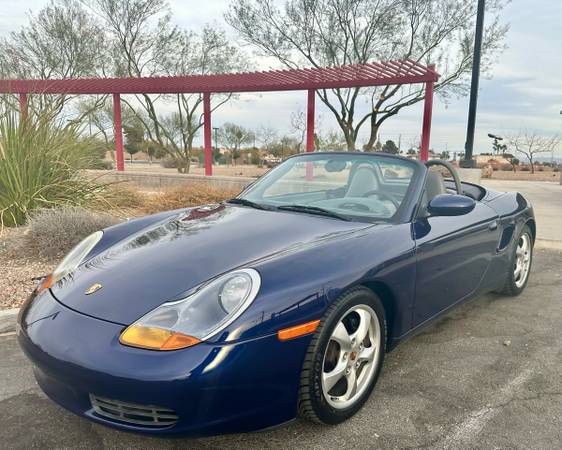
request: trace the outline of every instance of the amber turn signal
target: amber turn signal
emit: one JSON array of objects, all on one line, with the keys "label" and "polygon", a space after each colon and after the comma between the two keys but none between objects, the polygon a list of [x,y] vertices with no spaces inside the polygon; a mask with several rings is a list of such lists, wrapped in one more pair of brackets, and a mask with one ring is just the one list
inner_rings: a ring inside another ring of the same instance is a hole
[{"label": "amber turn signal", "polygon": [[284,341],[292,339],[315,332],[318,327],[320,323],[320,320],[316,320],[288,328],[278,331],[278,340]]},{"label": "amber turn signal", "polygon": [[189,347],[201,342],[198,338],[177,332],[154,327],[145,327],[133,325],[127,328],[120,336],[120,343],[129,346],[153,350],[175,350]]},{"label": "amber turn signal", "polygon": [[53,275],[51,274],[50,274],[44,278],[38,285],[36,289],[36,296],[45,290],[50,288],[54,283]]}]

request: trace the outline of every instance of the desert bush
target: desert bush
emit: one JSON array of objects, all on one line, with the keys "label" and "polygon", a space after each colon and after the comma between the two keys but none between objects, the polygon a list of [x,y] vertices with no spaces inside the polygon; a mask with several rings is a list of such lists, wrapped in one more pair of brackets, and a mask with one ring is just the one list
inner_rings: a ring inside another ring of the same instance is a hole
[{"label": "desert bush", "polygon": [[49,259],[59,258],[70,250],[89,234],[117,223],[118,219],[112,216],[78,207],[63,207],[40,210],[34,213],[28,220],[28,228],[25,238],[25,245],[28,251],[36,254],[41,257]]},{"label": "desert bush", "polygon": [[176,158],[169,156],[167,156],[160,161],[160,165],[164,168],[176,168],[176,170],[179,166],[179,162]]},{"label": "desert bush", "polygon": [[215,203],[231,198],[238,194],[239,190],[231,189],[222,189],[214,187],[206,183],[195,183],[182,185],[170,188],[162,192],[150,196],[145,199],[144,211],[147,213],[153,213],[193,206]]},{"label": "desert bush", "polygon": [[521,166],[519,170],[522,172],[529,172],[531,170],[529,166],[528,165],[525,165]]},{"label": "desert bush", "polygon": [[34,210],[65,205],[83,205],[102,194],[106,186],[80,176],[80,170],[90,165],[92,156],[91,142],[80,138],[78,129],[72,126],[65,126],[51,122],[49,114],[20,121],[15,113],[8,113],[0,117],[0,228],[5,225],[10,226],[23,224]]}]

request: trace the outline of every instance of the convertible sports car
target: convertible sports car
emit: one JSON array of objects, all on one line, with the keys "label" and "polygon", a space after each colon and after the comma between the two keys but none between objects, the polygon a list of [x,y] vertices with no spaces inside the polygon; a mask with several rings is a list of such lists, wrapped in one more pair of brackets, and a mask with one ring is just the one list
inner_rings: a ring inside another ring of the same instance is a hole
[{"label": "convertible sports car", "polygon": [[[119,429],[157,434],[205,435],[256,430],[284,423],[299,415],[326,424],[336,424],[355,414],[374,389],[386,352],[455,305],[486,292],[497,291],[514,296],[522,292],[529,278],[536,227],[531,204],[519,193],[500,193],[461,181],[451,164],[441,161],[420,162],[384,153],[307,153],[290,158],[244,190],[239,196],[224,203],[172,211],[126,222],[90,235],[69,253],[51,275],[43,279],[20,312],[18,334],[20,345],[33,362],[37,382],[50,398],[76,414]],[[451,179],[446,181],[441,174],[449,170]]]}]

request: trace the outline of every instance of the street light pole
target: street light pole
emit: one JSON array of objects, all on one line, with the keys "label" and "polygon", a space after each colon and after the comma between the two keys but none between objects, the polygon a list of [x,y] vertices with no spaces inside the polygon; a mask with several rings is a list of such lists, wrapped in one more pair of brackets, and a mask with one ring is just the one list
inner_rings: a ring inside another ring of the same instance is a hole
[{"label": "street light pole", "polygon": [[478,95],[482,42],[484,22],[485,0],[478,0],[476,25],[473,60],[472,74],[468,117],[466,143],[465,144],[465,154],[463,159],[459,163],[461,168],[471,168],[475,167],[475,162],[472,157],[473,155],[475,124]]}]

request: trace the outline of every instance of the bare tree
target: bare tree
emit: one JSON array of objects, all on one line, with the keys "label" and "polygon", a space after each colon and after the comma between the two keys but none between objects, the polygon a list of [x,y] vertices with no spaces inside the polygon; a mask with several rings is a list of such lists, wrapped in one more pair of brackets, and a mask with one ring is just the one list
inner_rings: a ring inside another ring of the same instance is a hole
[{"label": "bare tree", "polygon": [[271,127],[261,126],[258,130],[256,135],[264,150],[268,150],[270,146],[277,138],[278,131]]},{"label": "bare tree", "polygon": [[[238,0],[232,3],[226,17],[227,22],[236,29],[245,41],[255,46],[260,53],[275,58],[284,66],[290,68],[332,66],[409,58],[422,63],[436,63],[442,76],[434,88],[445,99],[452,95],[465,95],[472,63],[472,51],[476,2],[458,0],[288,0],[281,9],[274,0]],[[348,89],[320,90],[316,93],[331,111],[343,133],[348,149],[355,149],[359,131],[366,122],[372,129],[365,149],[370,150],[376,142],[381,125],[403,109],[423,100],[423,86],[411,86],[390,86],[372,89]],[[500,23],[498,16],[505,0],[489,0],[487,4],[487,24],[483,46],[483,72],[490,68],[494,59],[504,47],[503,40],[508,28]],[[356,118],[358,97],[367,95],[371,105],[370,112]]]},{"label": "bare tree", "polygon": [[301,109],[291,114],[291,123],[292,131],[297,135],[298,145],[298,151],[299,153],[303,151],[303,144],[305,139],[307,127],[307,117],[305,112]]},{"label": "bare tree", "polygon": [[[239,70],[244,68],[247,60],[241,54],[238,48],[232,45],[223,32],[213,27],[205,27],[200,34],[182,30],[172,23],[172,16],[167,0],[83,0],[103,21],[108,31],[113,51],[114,73],[119,76],[158,76],[208,74]],[[185,94],[153,96],[146,94],[136,96],[136,103],[124,100],[136,114],[146,128],[148,138],[179,161],[178,171],[185,173],[189,171],[193,141],[204,123],[200,106],[203,100],[200,94]],[[157,102],[173,104],[176,110],[171,117],[165,118],[157,113]],[[223,95],[218,94],[213,96],[212,110],[215,110],[231,98],[229,94]]]},{"label": "bare tree", "polygon": [[518,134],[510,137],[509,140],[509,144],[513,146],[515,150],[526,157],[531,167],[531,173],[534,173],[534,166],[537,154],[553,152],[558,146],[561,140],[561,138],[557,135],[549,137],[540,135],[535,131],[521,130]]},{"label": "bare tree", "polygon": [[252,143],[255,137],[254,132],[234,123],[227,122],[219,129],[218,138],[222,145],[229,150],[231,158],[232,164],[235,165],[235,161],[240,157],[240,152],[242,145]]},{"label": "bare tree", "polygon": [[[29,14],[29,23],[0,41],[0,78],[29,78],[33,79],[74,78],[101,75],[104,70],[104,34],[99,21],[94,18],[75,0],[65,0],[50,3],[36,14]],[[72,96],[66,95],[49,95],[41,94],[30,98],[30,108],[42,110],[48,106],[52,111],[61,112]],[[15,109],[17,101],[13,98],[7,99]]]}]

